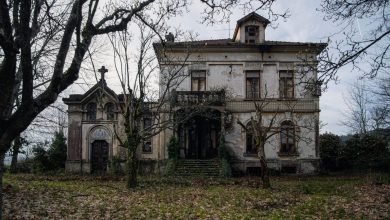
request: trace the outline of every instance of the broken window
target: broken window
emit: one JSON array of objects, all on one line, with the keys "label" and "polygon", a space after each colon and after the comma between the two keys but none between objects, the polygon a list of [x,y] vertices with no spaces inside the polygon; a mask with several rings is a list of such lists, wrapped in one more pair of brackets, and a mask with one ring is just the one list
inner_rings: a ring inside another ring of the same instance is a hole
[{"label": "broken window", "polygon": [[107,120],[114,120],[115,118],[115,105],[113,103],[109,102],[110,103],[107,103],[105,107],[106,115]]},{"label": "broken window", "polygon": [[246,127],[247,128],[246,137],[246,153],[249,154],[257,154],[257,149],[255,144],[255,140],[252,129],[252,125],[251,122],[249,122]]},{"label": "broken window", "polygon": [[260,72],[258,71],[247,71],[246,74],[246,98],[249,99],[259,99],[260,97]]},{"label": "broken window", "polygon": [[280,75],[279,84],[279,90],[280,98],[294,98],[294,84],[293,75],[293,71],[289,71],[285,70],[283,71],[279,71],[279,77]]},{"label": "broken window", "polygon": [[248,43],[258,43],[259,33],[259,26],[251,25],[249,26],[245,26],[245,42]]},{"label": "broken window", "polygon": [[86,110],[87,108],[87,120],[96,120],[97,106],[95,102],[91,102],[89,103],[88,104]]},{"label": "broken window", "polygon": [[191,76],[191,91],[205,91],[206,87],[206,71],[192,71]]},{"label": "broken window", "polygon": [[285,121],[281,123],[281,129],[280,133],[281,141],[280,153],[285,154],[293,154],[296,152],[295,145],[295,130],[293,122],[289,121]]}]

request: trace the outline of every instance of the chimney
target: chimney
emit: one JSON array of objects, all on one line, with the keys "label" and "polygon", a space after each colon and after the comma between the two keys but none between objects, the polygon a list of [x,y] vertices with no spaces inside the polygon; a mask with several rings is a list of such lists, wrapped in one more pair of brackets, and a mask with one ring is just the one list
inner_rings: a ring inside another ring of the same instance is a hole
[{"label": "chimney", "polygon": [[165,34],[166,42],[174,42],[175,38],[174,40],[174,36],[170,31],[166,36]]}]

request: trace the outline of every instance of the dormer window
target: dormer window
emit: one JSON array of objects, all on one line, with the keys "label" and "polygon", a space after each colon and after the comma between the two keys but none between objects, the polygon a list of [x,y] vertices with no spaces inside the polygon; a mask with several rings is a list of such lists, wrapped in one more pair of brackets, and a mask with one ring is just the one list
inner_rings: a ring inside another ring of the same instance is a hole
[{"label": "dormer window", "polygon": [[251,25],[247,26],[245,26],[245,43],[258,43],[259,35],[259,26]]}]

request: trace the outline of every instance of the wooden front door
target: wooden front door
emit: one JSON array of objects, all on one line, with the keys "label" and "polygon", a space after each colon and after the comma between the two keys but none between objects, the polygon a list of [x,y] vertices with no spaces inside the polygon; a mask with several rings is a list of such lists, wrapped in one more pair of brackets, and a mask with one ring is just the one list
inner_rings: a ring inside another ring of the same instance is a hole
[{"label": "wooden front door", "polygon": [[104,172],[107,170],[108,156],[108,151],[109,149],[108,144],[106,141],[102,140],[97,140],[92,143],[91,161],[92,163],[92,173],[97,173]]}]

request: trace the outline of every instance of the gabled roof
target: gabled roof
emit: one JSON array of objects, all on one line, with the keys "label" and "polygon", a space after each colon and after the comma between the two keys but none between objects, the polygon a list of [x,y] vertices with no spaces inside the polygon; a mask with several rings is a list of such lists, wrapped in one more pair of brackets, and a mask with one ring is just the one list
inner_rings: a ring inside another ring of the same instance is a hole
[{"label": "gabled roof", "polygon": [[233,39],[235,39],[237,35],[239,29],[242,23],[243,23],[249,20],[256,20],[263,24],[265,28],[269,23],[272,23],[269,20],[260,15],[255,12],[252,12],[237,21],[236,27],[233,35]]},{"label": "gabled roof", "polygon": [[116,100],[119,100],[119,98],[117,94],[112,90],[108,87],[106,81],[103,79],[102,79],[97,83],[85,93],[83,94],[73,94],[68,97],[70,98],[65,98],[61,99],[63,100],[65,104],[76,103],[81,103],[88,99],[89,97],[97,91],[99,90],[103,90],[105,92],[109,95]]},{"label": "gabled roof", "polygon": [[252,12],[250,13],[237,21],[237,25],[239,25],[249,20],[256,20],[266,25],[267,25],[272,22],[269,21],[269,20],[260,15],[255,12]]}]

